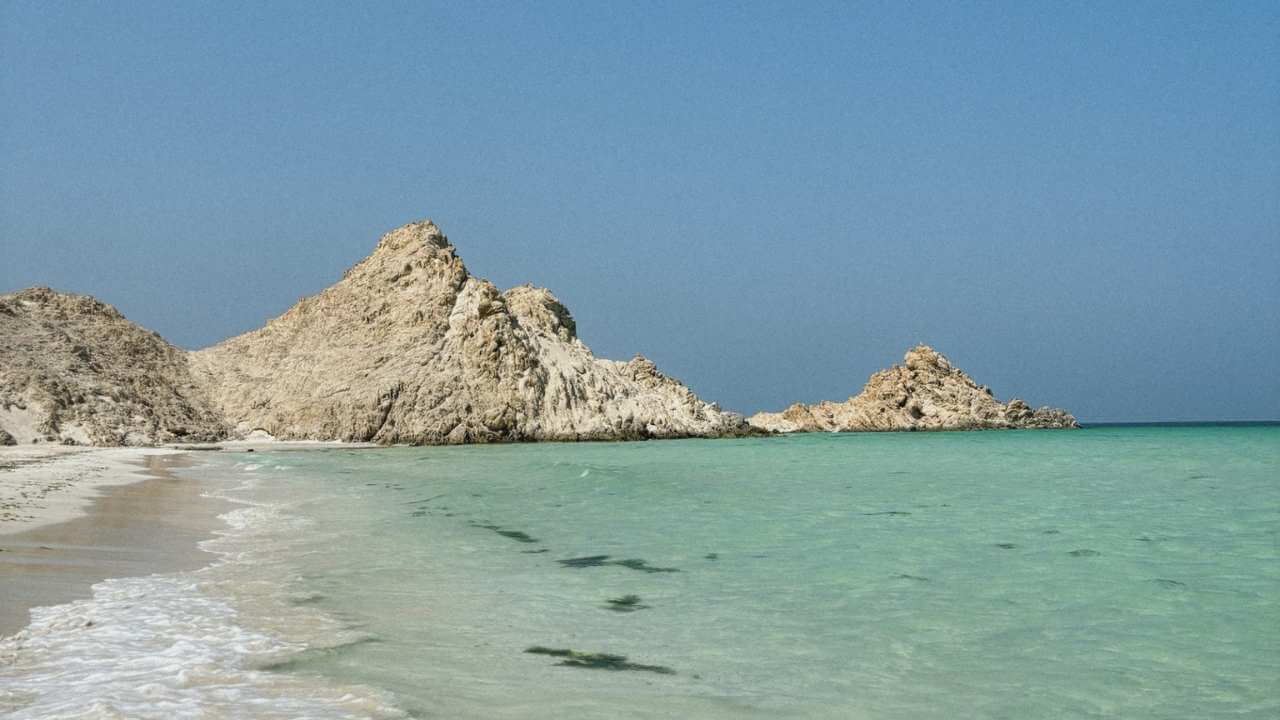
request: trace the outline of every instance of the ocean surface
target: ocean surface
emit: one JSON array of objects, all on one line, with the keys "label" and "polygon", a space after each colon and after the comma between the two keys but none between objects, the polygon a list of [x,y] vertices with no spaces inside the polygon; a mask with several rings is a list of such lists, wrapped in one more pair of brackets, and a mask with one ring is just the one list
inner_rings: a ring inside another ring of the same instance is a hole
[{"label": "ocean surface", "polygon": [[740,440],[528,445],[210,454],[207,465],[184,472],[236,504],[222,533],[205,544],[222,559],[201,571],[104,581],[89,600],[36,610],[31,627],[0,643],[0,712],[12,717],[279,718],[1280,718],[1280,425],[1099,426],[1072,431],[808,435]]}]

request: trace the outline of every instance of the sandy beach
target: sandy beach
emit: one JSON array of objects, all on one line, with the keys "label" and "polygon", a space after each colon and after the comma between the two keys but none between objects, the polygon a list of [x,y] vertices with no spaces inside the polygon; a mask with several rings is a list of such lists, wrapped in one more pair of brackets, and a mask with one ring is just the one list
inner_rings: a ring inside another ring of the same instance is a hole
[{"label": "sandy beach", "polygon": [[30,445],[0,449],[0,636],[11,635],[27,625],[31,607],[59,604],[90,595],[91,585],[104,579],[197,568],[214,559],[196,546],[220,525],[216,515],[226,510],[227,503],[201,496],[201,482],[176,476],[173,471],[199,462],[199,453],[166,448],[121,448],[99,449]]}]

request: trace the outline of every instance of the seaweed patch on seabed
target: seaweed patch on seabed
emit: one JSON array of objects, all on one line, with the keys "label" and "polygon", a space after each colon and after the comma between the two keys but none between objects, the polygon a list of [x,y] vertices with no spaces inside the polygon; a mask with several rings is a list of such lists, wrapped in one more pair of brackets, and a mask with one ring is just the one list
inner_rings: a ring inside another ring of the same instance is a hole
[{"label": "seaweed patch on seabed", "polygon": [[558,665],[570,667],[619,671],[627,670],[651,672],[659,674],[675,674],[674,670],[665,666],[641,664],[629,662],[625,656],[603,653],[587,653],[566,649],[549,648],[540,646],[533,646],[525,650],[526,653],[546,655],[563,659]]},{"label": "seaweed patch on seabed", "polygon": [[610,557],[607,555],[599,555],[595,556],[590,556],[560,560],[556,561],[563,566],[571,568],[599,567],[606,564]]},{"label": "seaweed patch on seabed", "polygon": [[680,572],[677,568],[656,567],[647,565],[646,561],[638,559],[628,559],[613,562],[613,564],[635,570],[651,573],[663,573]]},{"label": "seaweed patch on seabed", "polygon": [[639,595],[630,594],[619,598],[608,599],[605,608],[617,612],[632,612],[643,609],[647,609],[651,606],[641,604]]},{"label": "seaweed patch on seabed", "polygon": [[538,540],[521,531],[505,530],[501,526],[490,524],[480,524],[472,522],[473,526],[493,531],[502,536],[524,543],[538,543]]},{"label": "seaweed patch on seabed", "polygon": [[567,559],[556,561],[564,567],[575,568],[600,567],[610,565],[625,567],[629,569],[650,573],[666,573],[679,572],[678,568],[670,568],[650,566],[646,561],[639,559],[611,560],[609,555],[598,555]]}]

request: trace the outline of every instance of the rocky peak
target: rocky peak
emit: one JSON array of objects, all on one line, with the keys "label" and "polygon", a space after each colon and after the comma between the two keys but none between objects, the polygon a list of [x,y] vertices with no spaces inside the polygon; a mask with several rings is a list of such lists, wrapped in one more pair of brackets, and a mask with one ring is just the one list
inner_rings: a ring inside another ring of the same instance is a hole
[{"label": "rocky peak", "polygon": [[927,345],[921,344],[910,349],[904,356],[903,365],[910,370],[919,372],[950,373],[953,368],[947,358]]},{"label": "rocky peak", "polygon": [[17,313],[21,308],[37,306],[40,312],[49,313],[57,317],[64,318],[87,316],[96,316],[116,320],[124,318],[117,309],[90,296],[59,292],[47,287],[39,286],[25,289],[0,298],[0,311],[12,315]]},{"label": "rocky peak", "polygon": [[843,403],[826,402],[815,405],[795,404],[780,413],[758,413],[748,421],[759,428],[782,432],[806,431],[929,430],[1024,428],[1078,428],[1074,417],[1065,411],[1048,407],[1032,410],[1025,402],[1015,399],[1006,405],[996,400],[990,388],[979,385],[944,356],[927,345],[917,345],[905,354],[903,363],[872,374],[860,393]]},{"label": "rocky peak", "polygon": [[426,220],[408,224],[384,234],[368,256],[344,273],[343,279],[361,278],[370,283],[413,284],[423,272],[438,276],[447,276],[449,284],[459,287],[470,275],[446,237],[432,221]]},{"label": "rocky peak", "polygon": [[0,296],[0,432],[20,442],[47,441],[98,445],[143,444],[180,440],[201,441],[223,437],[226,428],[204,392],[191,377],[185,352],[124,318],[114,307],[88,296],[63,293],[40,287]]},{"label": "rocky peak", "polygon": [[569,342],[576,338],[576,322],[569,311],[549,290],[526,284],[507,290],[502,296],[507,306],[522,326],[538,328]]},{"label": "rocky peak", "polygon": [[407,224],[384,234],[375,248],[374,254],[385,253],[394,253],[413,254],[423,250],[447,250],[452,254],[454,249],[444,234],[430,219]]},{"label": "rocky peak", "polygon": [[470,275],[446,237],[432,222],[423,221],[392,230],[380,239],[370,256],[349,270],[339,283],[301,302],[263,328],[192,354],[190,361],[222,410],[241,433],[262,430],[281,438],[367,440],[388,443],[440,443],[704,436],[755,432],[739,417],[699,400],[679,382],[655,372],[637,373],[633,364],[597,359],[577,337],[573,314],[548,290],[525,285],[500,293],[490,282]]}]

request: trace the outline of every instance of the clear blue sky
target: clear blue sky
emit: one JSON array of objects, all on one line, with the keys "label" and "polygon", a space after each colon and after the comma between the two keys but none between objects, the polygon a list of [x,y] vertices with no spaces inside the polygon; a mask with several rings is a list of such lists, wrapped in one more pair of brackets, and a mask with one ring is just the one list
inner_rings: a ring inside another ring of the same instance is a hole
[{"label": "clear blue sky", "polygon": [[1086,421],[1280,418],[1280,3],[802,3],[500,4],[156,3],[0,3],[0,292],[40,284],[98,296],[181,346],[200,347],[254,327],[338,279],[387,229],[427,216],[440,223],[472,270],[503,288],[528,281],[551,288],[575,313],[583,339],[601,356],[625,359],[640,351],[705,397],[739,410],[777,409],[790,402],[845,398],[916,342],[930,342],[998,394],[1070,408]]}]

